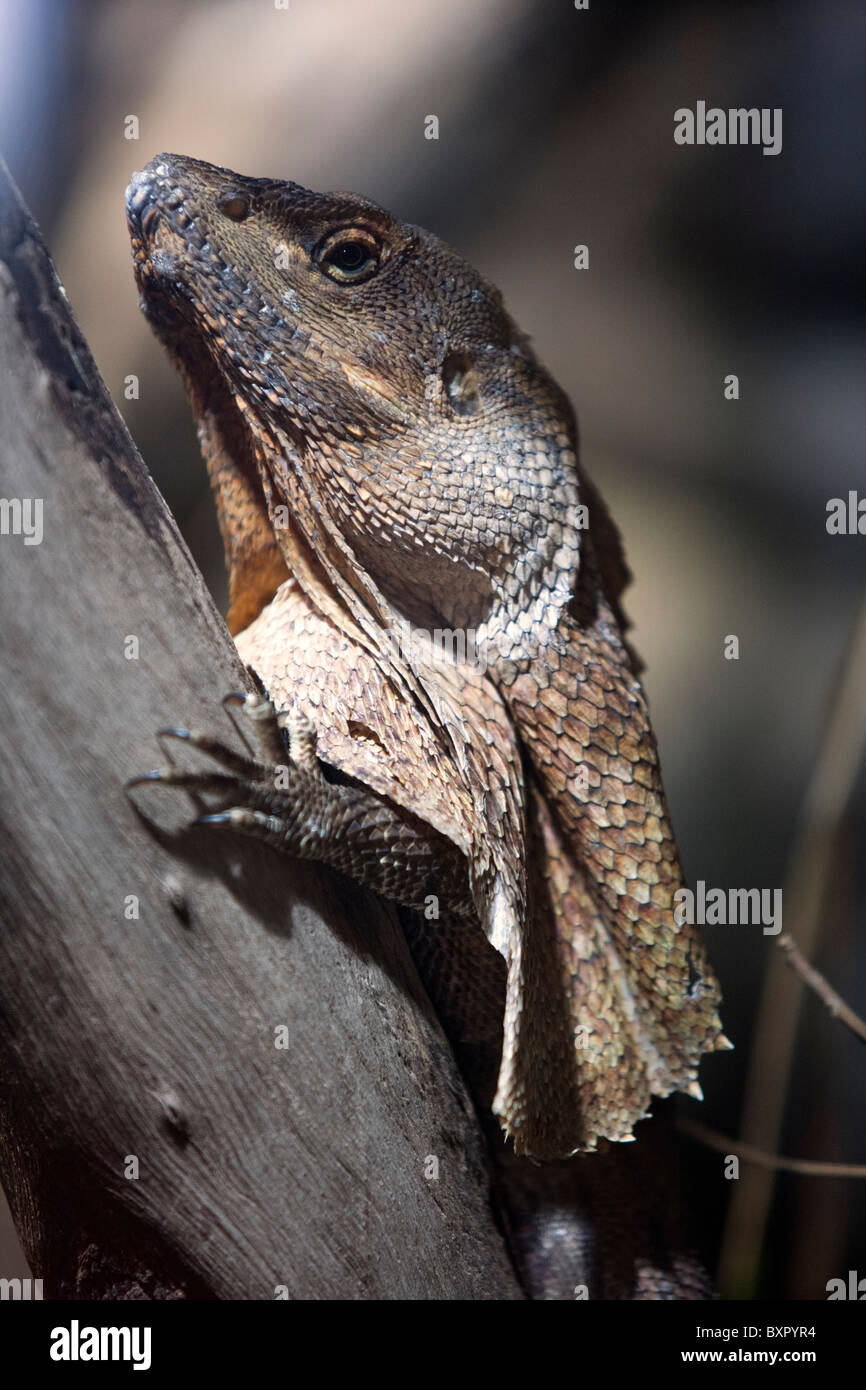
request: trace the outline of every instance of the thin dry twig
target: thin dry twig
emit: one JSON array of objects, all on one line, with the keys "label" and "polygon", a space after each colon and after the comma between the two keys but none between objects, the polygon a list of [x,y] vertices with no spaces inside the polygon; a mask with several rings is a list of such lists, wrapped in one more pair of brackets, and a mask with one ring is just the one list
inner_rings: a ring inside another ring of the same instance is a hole
[{"label": "thin dry twig", "polygon": [[788,963],[806,984],[824,1003],[832,1017],[840,1022],[862,1041],[866,1043],[866,1022],[846,1004],[821,973],[814,969],[805,958],[794,940],[787,933],[783,933],[777,938],[776,943],[786,956]]},{"label": "thin dry twig", "polygon": [[748,1143],[733,1139],[697,1121],[682,1118],[677,1121],[677,1131],[709,1148],[726,1155],[733,1155],[759,1167],[774,1171],[785,1171],[808,1176],[859,1178],[866,1178],[866,1165],[852,1165],[839,1163],[788,1158],[768,1153]]}]

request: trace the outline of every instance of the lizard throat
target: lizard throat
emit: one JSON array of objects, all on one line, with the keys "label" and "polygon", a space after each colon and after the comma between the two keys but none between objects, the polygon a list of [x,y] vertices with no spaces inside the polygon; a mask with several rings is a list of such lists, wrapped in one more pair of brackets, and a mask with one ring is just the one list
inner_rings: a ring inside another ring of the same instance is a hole
[{"label": "lizard throat", "polygon": [[224,550],[229,586],[228,628],[234,636],[252,622],[272,598],[289,574],[271,522],[257,458],[262,448],[253,416],[238,407],[238,397],[204,347],[190,350],[188,343],[182,353],[166,342],[185,383],[195,419],[200,444],[215,501]]}]

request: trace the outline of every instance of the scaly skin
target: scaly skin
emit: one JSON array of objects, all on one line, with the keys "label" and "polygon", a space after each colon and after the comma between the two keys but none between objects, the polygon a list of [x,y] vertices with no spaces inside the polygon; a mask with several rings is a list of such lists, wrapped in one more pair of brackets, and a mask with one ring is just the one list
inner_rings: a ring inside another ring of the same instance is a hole
[{"label": "scaly skin", "polygon": [[[161,780],[223,793],[229,810],[215,818],[299,855],[324,860],[416,909],[436,894],[445,919],[419,946],[436,958],[433,975],[449,978],[437,1001],[458,1036],[471,1041],[474,983],[442,965],[449,942],[467,943],[473,964],[495,947],[507,964],[498,1072],[490,1103],[516,1153],[549,1160],[594,1150],[602,1140],[627,1140],[654,1097],[696,1087],[700,1056],[727,1045],[718,1017],[719,992],[694,929],[675,924],[673,893],[683,884],[648,715],[618,601],[628,578],[613,522],[579,466],[574,413],[505,312],[499,293],[438,239],[354,195],[316,194],[290,183],[248,178],[190,159],[163,154],[129,185],[128,212],[143,309],[184,376],[218,506],[230,577],[229,626],[291,735],[288,753],[265,703],[249,703],[264,743],[257,763],[202,777],[164,773]],[[484,662],[446,658],[423,633],[471,633]],[[290,786],[275,784],[273,768],[285,762]]]}]

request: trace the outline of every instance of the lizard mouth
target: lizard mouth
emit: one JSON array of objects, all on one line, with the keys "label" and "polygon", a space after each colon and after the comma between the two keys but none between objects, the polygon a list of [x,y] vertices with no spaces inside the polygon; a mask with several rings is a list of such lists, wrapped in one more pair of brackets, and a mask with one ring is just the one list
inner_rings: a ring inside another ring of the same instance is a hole
[{"label": "lizard mouth", "polygon": [[237,561],[231,552],[231,527],[224,528],[220,500],[224,490],[229,508],[243,498],[245,506],[264,517],[268,507],[256,459],[252,426],[238,406],[236,389],[202,331],[201,314],[185,281],[188,262],[206,242],[183,204],[182,189],[170,186],[165,177],[152,178],[149,169],[134,176],[126,192],[127,216],[141,307],[182,378],[196,424],[200,444],[217,497],[232,591],[232,609],[229,614],[230,631],[237,631],[251,621],[285,575],[284,568],[271,562],[257,582],[262,592],[245,580],[239,603],[234,574]]},{"label": "lizard mouth", "polygon": [[147,170],[142,173],[135,173],[126,191],[126,211],[133,256],[135,277],[140,291],[141,308],[161,338],[189,323],[189,316],[183,312],[184,304],[190,298],[185,289],[184,263],[190,247],[203,244],[203,239],[188,214],[183,210],[181,192],[178,188],[174,196],[160,183],[155,183]]},{"label": "lizard mouth", "polygon": [[182,375],[204,446],[206,437],[210,448],[218,435],[221,449],[244,473],[255,474],[250,431],[236,403],[235,391],[201,330],[201,315],[186,284],[188,259],[206,246],[205,239],[185,205],[183,189],[171,183],[171,166],[161,163],[134,174],[126,191],[126,212],[142,310]]}]

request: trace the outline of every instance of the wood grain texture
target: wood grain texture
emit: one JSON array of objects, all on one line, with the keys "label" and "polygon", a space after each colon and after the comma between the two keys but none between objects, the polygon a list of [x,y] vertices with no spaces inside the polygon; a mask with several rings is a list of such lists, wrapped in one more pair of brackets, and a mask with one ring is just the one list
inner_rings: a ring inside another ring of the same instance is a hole
[{"label": "wood grain texture", "polygon": [[[2,1176],[34,1274],[44,1279],[46,1297],[271,1298],[280,1284],[295,1298],[512,1298],[522,1296],[489,1209],[482,1143],[468,1099],[392,914],[360,889],[322,870],[293,864],[205,829],[189,830],[174,800],[146,790],[125,796],[125,779],[162,761],[153,731],[174,722],[232,733],[218,697],[246,682],[231,640],[174,525],[107,394],[60,291],[42,243],[5,174],[0,170],[0,497],[43,499],[44,536],[39,546],[11,534],[0,536],[0,739],[2,874],[0,881],[0,1091]],[[439,1159],[439,1181],[424,1178],[429,1155]],[[137,921],[124,917],[130,894],[141,904]],[[130,1154],[140,1162],[137,1181],[123,1175]],[[139,640],[138,660],[124,657],[128,637]],[[279,1025],[288,1029],[288,1047],[274,1047]]]}]

